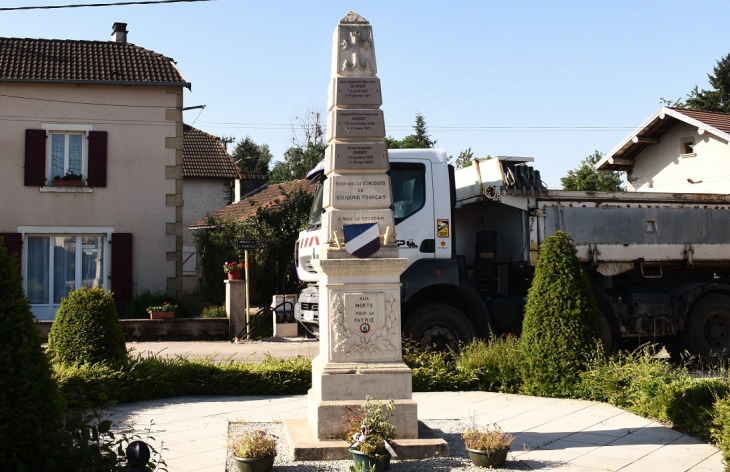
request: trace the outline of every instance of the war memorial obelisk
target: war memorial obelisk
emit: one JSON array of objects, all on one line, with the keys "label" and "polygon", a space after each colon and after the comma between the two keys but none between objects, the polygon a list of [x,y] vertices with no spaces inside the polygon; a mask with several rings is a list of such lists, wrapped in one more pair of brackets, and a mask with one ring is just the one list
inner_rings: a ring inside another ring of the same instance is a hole
[{"label": "war memorial obelisk", "polygon": [[318,258],[311,263],[320,274],[319,297],[320,352],[312,364],[312,387],[309,391],[307,432],[302,421],[286,420],[286,430],[296,459],[347,458],[346,443],[342,439],[344,407],[360,406],[368,396],[376,401],[395,401],[395,413],[391,421],[397,430],[397,444],[415,440],[421,447],[415,455],[448,454],[448,445],[442,440],[419,438],[417,406],[412,397],[412,373],[402,360],[401,332],[400,277],[409,260],[400,257],[395,242],[395,228],[387,152],[380,82],[377,73],[375,46],[370,22],[351,11],[339,23],[334,32],[332,59],[332,78],[329,88],[327,138],[322,226],[323,240]]}]

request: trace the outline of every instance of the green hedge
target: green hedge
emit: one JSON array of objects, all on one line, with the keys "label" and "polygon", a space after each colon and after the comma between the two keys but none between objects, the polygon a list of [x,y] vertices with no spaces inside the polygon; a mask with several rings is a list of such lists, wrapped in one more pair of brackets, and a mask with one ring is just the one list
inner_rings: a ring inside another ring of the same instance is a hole
[{"label": "green hedge", "polygon": [[[122,403],[179,396],[222,395],[226,396],[304,394],[311,386],[311,361],[301,356],[286,360],[268,358],[259,364],[232,361],[194,360],[181,357],[173,359],[137,356],[118,368],[105,365],[63,366],[54,364],[54,376],[70,407],[89,407],[97,402],[101,393]],[[714,440],[723,451],[726,460],[730,459],[730,391],[725,370],[716,371],[717,378],[693,379],[684,364],[675,365],[665,360],[655,358],[656,346],[645,345],[632,352],[619,352],[610,357],[604,357],[602,345],[597,344],[571,397],[607,402],[636,414],[671,423],[675,428],[706,440]],[[475,341],[463,347],[459,353],[427,352],[416,346],[405,346],[404,361],[413,371],[413,391],[486,391],[524,393],[521,383],[519,341],[515,338],[494,338],[487,341]]]},{"label": "green hedge", "polygon": [[311,386],[311,361],[300,356],[285,360],[268,358],[259,364],[231,361],[215,361],[208,359],[193,360],[181,357],[173,359],[137,356],[118,368],[103,364],[75,366],[54,365],[54,375],[70,407],[85,408],[96,404],[101,393],[122,403],[179,396],[220,395],[224,396],[259,395],[304,394]]}]

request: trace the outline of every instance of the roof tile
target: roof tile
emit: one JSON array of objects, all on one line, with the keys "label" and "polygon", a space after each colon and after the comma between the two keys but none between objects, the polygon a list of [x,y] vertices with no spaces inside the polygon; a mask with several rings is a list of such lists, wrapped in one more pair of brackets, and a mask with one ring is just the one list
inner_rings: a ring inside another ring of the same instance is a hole
[{"label": "roof tile", "polygon": [[[237,203],[233,203],[214,213],[212,216],[226,220],[230,219],[241,222],[255,215],[259,208],[266,208],[276,203],[282,196],[284,191],[288,193],[297,190],[302,190],[313,195],[317,185],[309,180],[303,179],[296,181],[270,185],[260,192],[244,199]],[[192,225],[192,227],[203,227],[207,226],[207,217]]]},{"label": "roof tile", "polygon": [[234,179],[239,176],[239,170],[235,163],[216,137],[185,124],[183,131],[183,177],[191,178],[207,178]]},{"label": "roof tile", "polygon": [[127,42],[8,38],[0,38],[0,81],[51,81],[89,83],[98,82],[117,82],[125,84],[172,84],[189,86],[170,58]]},{"label": "roof tile", "polygon": [[726,133],[730,133],[730,114],[726,113],[702,111],[689,109],[684,109],[674,108],[674,110],[687,116],[707,124],[717,129]]}]

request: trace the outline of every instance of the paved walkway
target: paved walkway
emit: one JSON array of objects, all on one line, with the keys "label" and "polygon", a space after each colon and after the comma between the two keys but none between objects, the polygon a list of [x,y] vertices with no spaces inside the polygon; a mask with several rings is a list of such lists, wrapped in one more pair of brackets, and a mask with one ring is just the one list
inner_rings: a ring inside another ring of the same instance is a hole
[{"label": "paved walkway", "polygon": [[[548,469],[592,472],[602,470],[629,472],[724,471],[720,453],[716,448],[661,425],[606,404],[586,401],[554,399],[484,392],[439,392],[435,393],[414,393],[420,419],[458,419],[466,421],[476,412],[480,424],[499,422],[501,428],[517,436],[509,459],[518,461],[532,469]],[[182,397],[117,405],[113,419],[118,422],[135,422],[138,433],[153,420],[152,435],[165,445],[164,457],[170,471],[225,471],[227,421],[252,421],[265,422],[307,417],[306,395],[294,396],[222,397]]]}]

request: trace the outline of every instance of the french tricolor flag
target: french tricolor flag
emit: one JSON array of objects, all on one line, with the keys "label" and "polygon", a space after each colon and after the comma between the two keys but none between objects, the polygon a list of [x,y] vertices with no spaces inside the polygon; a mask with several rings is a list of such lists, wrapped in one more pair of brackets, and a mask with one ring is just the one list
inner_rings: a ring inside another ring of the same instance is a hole
[{"label": "french tricolor flag", "polygon": [[343,230],[345,242],[345,248],[348,253],[360,258],[366,258],[376,253],[380,248],[380,243],[378,223],[366,223],[360,224],[343,225]]}]

